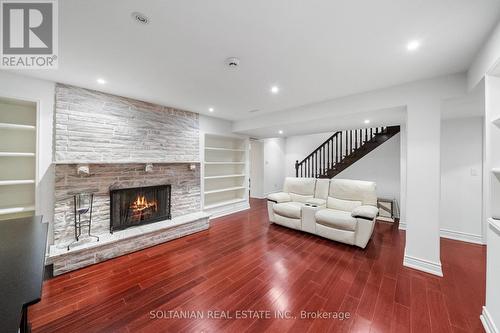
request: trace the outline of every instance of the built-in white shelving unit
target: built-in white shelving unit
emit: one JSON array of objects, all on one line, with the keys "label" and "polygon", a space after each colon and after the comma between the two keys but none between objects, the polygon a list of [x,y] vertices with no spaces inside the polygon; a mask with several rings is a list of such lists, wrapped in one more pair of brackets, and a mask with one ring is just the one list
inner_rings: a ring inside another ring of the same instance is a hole
[{"label": "built-in white shelving unit", "polygon": [[37,110],[36,103],[6,98],[0,98],[0,220],[31,215],[35,212],[36,161],[36,147],[37,137],[36,133],[37,119]]},{"label": "built-in white shelving unit", "polygon": [[224,215],[249,208],[248,197],[248,160],[249,156],[248,151],[249,146],[247,139],[233,136],[225,136],[210,134],[204,134],[202,139],[203,145],[203,166],[202,171],[204,195],[203,206],[204,210],[210,212],[215,217]]}]

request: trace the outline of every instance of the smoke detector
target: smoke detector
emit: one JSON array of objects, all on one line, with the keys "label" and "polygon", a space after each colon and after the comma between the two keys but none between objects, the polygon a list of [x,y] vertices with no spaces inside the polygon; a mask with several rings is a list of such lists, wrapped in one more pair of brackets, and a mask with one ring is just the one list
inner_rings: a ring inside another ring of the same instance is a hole
[{"label": "smoke detector", "polygon": [[150,20],[147,16],[139,12],[133,12],[131,15],[134,20],[138,23],[143,24],[149,24]]},{"label": "smoke detector", "polygon": [[225,62],[227,66],[231,69],[235,69],[239,67],[240,61],[240,59],[235,57],[228,57]]}]

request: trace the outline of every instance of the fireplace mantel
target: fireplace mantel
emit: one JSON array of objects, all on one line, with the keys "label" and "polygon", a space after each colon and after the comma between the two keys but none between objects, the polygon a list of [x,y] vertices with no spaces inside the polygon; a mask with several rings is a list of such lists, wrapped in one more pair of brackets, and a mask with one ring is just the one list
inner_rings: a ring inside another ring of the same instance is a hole
[{"label": "fireplace mantel", "polygon": [[186,161],[176,161],[154,160],[141,161],[133,160],[125,160],[103,161],[90,161],[80,160],[78,161],[53,161],[52,164],[59,165],[82,165],[105,164],[199,164],[202,162],[198,160]]}]

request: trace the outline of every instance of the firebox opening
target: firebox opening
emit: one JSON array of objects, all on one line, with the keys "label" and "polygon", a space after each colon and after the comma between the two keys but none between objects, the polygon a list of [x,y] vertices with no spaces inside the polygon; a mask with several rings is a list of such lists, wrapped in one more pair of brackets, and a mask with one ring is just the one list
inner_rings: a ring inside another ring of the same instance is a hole
[{"label": "firebox opening", "polygon": [[110,231],[119,230],[134,226],[170,219],[171,199],[171,185],[159,185],[157,186],[152,186],[110,190],[111,213],[110,214]]}]

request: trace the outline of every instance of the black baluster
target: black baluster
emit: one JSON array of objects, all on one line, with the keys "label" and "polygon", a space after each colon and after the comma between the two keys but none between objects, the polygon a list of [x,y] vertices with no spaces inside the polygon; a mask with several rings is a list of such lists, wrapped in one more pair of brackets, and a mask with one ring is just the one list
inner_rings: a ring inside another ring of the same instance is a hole
[{"label": "black baluster", "polygon": [[358,142],[357,135],[357,128],[354,132],[355,143],[354,144],[354,149],[358,148],[357,147]]},{"label": "black baluster", "polygon": [[338,162],[338,138],[336,138],[335,157],[335,164],[339,163]]}]

